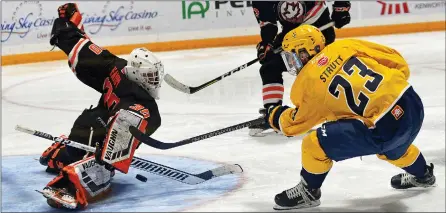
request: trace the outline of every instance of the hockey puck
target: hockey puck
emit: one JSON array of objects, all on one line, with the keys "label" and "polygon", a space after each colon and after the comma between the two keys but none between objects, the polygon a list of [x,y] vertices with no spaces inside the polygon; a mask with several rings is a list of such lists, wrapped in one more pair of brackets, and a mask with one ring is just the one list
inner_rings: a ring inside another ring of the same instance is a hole
[{"label": "hockey puck", "polygon": [[137,174],[136,177],[136,179],[141,180],[139,181],[146,182],[147,180],[148,179],[144,176],[140,174]]}]

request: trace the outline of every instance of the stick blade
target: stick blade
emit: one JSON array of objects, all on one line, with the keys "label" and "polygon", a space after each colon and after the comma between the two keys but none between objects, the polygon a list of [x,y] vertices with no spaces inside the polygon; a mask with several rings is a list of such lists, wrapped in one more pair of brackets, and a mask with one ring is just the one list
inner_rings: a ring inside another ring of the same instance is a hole
[{"label": "stick blade", "polygon": [[203,182],[211,179],[223,176],[232,174],[236,174],[243,173],[243,170],[241,166],[237,164],[233,164],[235,165],[226,165],[216,168],[207,171],[196,175],[196,176],[201,178],[204,180]]},{"label": "stick blade", "polygon": [[24,126],[16,125],[15,128],[16,131],[18,131],[30,134],[34,134],[35,131],[32,130],[28,128],[22,127]]},{"label": "stick blade", "polygon": [[191,94],[191,89],[190,87],[185,85],[178,81],[169,74],[166,74],[164,77],[165,82],[169,85],[175,89],[176,89],[182,92],[189,94]]},{"label": "stick blade", "polygon": [[151,138],[151,137],[146,135],[134,126],[130,126],[129,129],[130,133],[137,139],[141,142],[147,145],[157,149],[161,149],[163,150],[173,148],[175,144],[164,143],[155,139]]}]

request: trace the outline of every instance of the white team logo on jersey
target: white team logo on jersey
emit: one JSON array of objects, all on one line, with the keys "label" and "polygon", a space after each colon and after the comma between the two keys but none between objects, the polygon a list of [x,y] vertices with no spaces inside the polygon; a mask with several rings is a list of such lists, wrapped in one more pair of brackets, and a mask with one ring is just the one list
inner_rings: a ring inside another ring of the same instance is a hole
[{"label": "white team logo on jersey", "polygon": [[299,1],[282,1],[278,3],[277,9],[279,17],[281,20],[292,23],[302,23],[304,18],[305,10],[305,8],[303,4]]},{"label": "white team logo on jersey", "polygon": [[321,129],[322,136],[327,137],[328,136],[326,130],[325,126],[326,125],[322,124]]}]

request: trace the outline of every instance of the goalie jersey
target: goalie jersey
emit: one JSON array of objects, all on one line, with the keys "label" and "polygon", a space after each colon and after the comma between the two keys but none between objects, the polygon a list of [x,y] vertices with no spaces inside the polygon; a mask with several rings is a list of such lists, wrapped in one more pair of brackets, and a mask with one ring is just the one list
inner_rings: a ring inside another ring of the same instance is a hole
[{"label": "goalie jersey", "polygon": [[384,116],[410,86],[407,80],[410,74],[407,62],[403,58],[396,50],[374,43],[361,40],[346,39],[344,40],[336,41],[326,47],[318,54],[309,61],[296,77],[290,94],[292,103],[297,107],[285,110],[281,115],[279,123],[282,132],[286,135],[296,135],[304,133],[320,123],[342,119],[360,119],[368,128],[373,128],[379,119]]}]

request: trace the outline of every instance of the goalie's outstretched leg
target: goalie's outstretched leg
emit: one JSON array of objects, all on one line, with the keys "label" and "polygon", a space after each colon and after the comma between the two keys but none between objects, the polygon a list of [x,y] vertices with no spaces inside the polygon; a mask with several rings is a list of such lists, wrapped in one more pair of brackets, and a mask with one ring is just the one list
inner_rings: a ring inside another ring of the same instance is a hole
[{"label": "goalie's outstretched leg", "polygon": [[40,192],[47,200],[48,205],[55,208],[76,209],[82,209],[86,207],[88,203],[105,195],[109,191],[111,178],[114,174],[114,171],[106,169],[105,167],[96,163],[94,156],[91,156],[87,158],[71,164],[63,168],[59,175],[49,182],[45,188]]}]

